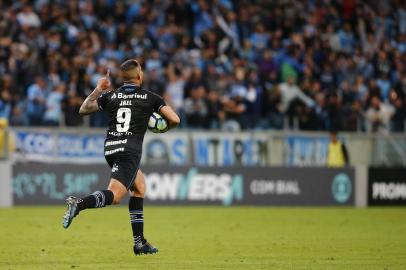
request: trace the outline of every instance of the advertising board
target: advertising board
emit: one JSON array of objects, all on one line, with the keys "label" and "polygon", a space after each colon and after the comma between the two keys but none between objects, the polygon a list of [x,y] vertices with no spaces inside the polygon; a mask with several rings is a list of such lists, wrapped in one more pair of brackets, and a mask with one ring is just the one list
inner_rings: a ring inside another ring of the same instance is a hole
[{"label": "advertising board", "polygon": [[368,187],[368,205],[406,205],[406,168],[369,168]]},{"label": "advertising board", "polygon": [[[269,136],[264,133],[257,134],[249,133],[228,134],[192,132],[169,132],[164,135],[159,135],[147,132],[144,139],[142,160],[143,164],[154,165],[168,164],[182,166],[192,165],[201,166],[268,166],[271,152],[269,146]],[[14,155],[17,160],[77,163],[97,163],[104,162],[104,143],[105,137],[104,133],[90,134],[79,134],[61,131],[55,132],[43,130],[17,130],[13,132],[17,146]]]},{"label": "advertising board", "polygon": [[103,153],[105,136],[101,134],[87,134],[85,135],[69,133],[55,133],[47,131],[35,131],[17,130],[13,133],[15,137],[16,149],[15,157],[21,160],[39,161],[58,162],[62,161],[75,163],[80,162],[103,162],[104,158]]},{"label": "advertising board", "polygon": [[[303,206],[301,205],[354,205],[354,169],[300,168],[272,167],[193,167],[160,165],[159,166],[146,166],[141,167],[146,177],[146,204],[173,205],[286,205]],[[107,187],[110,172],[108,166],[100,164],[81,165],[73,164],[16,163],[13,169],[13,191],[15,204],[62,204],[64,199],[69,195],[82,196]]]},{"label": "advertising board", "polygon": [[329,138],[325,136],[317,136],[295,135],[287,135],[284,140],[284,164],[288,166],[325,166],[327,161]]}]

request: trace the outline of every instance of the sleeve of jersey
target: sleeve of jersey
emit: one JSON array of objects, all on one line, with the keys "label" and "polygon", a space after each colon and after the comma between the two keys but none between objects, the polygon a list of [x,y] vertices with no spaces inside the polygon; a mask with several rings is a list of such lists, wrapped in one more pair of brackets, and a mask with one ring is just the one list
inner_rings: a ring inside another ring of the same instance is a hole
[{"label": "sleeve of jersey", "polygon": [[100,110],[104,110],[104,109],[106,105],[107,97],[106,99],[106,94],[102,94],[97,100],[98,106]]},{"label": "sleeve of jersey", "polygon": [[155,112],[159,112],[162,107],[166,105],[166,104],[162,97],[158,96],[157,97],[155,101],[154,108]]}]

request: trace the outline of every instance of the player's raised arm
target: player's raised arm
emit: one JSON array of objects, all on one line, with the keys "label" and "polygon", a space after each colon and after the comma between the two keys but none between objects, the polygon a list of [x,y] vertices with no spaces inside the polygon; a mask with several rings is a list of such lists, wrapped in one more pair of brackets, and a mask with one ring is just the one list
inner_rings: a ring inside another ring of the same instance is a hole
[{"label": "player's raised arm", "polygon": [[92,92],[85,100],[81,106],[79,110],[79,114],[82,115],[87,115],[98,111],[99,110],[99,106],[97,100],[101,94],[102,94],[109,88],[111,84],[109,79],[110,73],[108,69],[106,76],[99,79],[96,87]]},{"label": "player's raised arm", "polygon": [[165,105],[160,109],[160,114],[167,120],[169,129],[170,129],[174,128],[178,126],[180,122],[180,119],[176,112],[169,106]]}]

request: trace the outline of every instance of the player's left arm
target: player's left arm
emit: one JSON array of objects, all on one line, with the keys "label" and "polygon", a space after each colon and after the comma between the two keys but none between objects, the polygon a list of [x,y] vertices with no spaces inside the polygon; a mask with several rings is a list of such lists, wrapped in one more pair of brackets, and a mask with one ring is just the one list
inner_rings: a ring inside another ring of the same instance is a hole
[{"label": "player's left arm", "polygon": [[171,129],[177,127],[180,123],[180,119],[176,112],[169,106],[167,105],[165,105],[160,108],[159,113],[167,120],[168,124],[168,129]]},{"label": "player's left arm", "polygon": [[106,76],[99,79],[96,87],[92,92],[85,100],[82,104],[79,110],[79,114],[82,115],[86,115],[99,111],[99,109],[98,98],[110,87],[109,72],[108,70]]},{"label": "player's left arm", "polygon": [[167,129],[161,132],[165,132],[171,129],[177,127],[180,123],[180,118],[174,110],[168,105],[166,103],[162,97],[158,95],[154,94],[152,96],[153,98],[152,105],[155,112],[159,113],[167,122],[168,124]]}]

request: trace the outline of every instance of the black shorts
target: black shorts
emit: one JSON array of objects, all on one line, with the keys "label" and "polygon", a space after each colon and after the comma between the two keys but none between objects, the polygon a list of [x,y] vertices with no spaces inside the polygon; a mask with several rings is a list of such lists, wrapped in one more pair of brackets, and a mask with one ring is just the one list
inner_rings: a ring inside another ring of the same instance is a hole
[{"label": "black shorts", "polygon": [[133,153],[130,155],[105,155],[105,159],[111,168],[111,178],[115,179],[122,183],[126,188],[127,190],[131,189],[136,178],[137,172],[138,172],[141,158],[141,153]]}]

